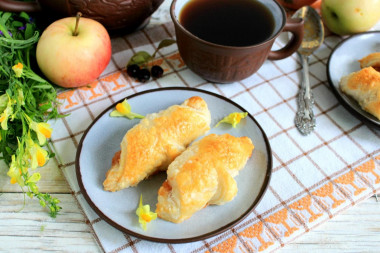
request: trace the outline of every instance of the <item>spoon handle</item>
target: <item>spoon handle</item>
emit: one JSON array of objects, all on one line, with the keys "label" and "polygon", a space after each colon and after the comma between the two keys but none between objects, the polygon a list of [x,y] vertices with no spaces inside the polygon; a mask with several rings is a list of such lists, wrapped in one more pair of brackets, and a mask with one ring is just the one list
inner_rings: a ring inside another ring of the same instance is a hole
[{"label": "spoon handle", "polygon": [[302,80],[301,87],[300,91],[298,95],[298,110],[295,117],[295,124],[298,130],[304,135],[310,134],[314,130],[316,123],[312,108],[314,104],[314,99],[310,87],[309,77],[308,58],[307,56],[300,54],[302,62]]}]

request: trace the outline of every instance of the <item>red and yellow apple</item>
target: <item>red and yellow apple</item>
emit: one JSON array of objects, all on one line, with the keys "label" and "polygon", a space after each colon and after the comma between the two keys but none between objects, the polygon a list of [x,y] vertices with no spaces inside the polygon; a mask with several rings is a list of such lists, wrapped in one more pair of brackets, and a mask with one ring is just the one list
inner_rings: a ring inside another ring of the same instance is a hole
[{"label": "red and yellow apple", "polygon": [[327,27],[333,32],[340,35],[345,35],[363,32],[368,30],[378,22],[380,18],[380,0],[322,0],[321,7],[321,14],[324,22]]},{"label": "red and yellow apple", "polygon": [[111,43],[109,35],[107,31],[102,24],[94,20],[77,16],[77,18],[73,17],[64,18],[56,21],[49,25],[43,32],[37,45],[36,56],[39,67],[45,76],[52,82],[60,86],[68,88],[78,87],[86,85],[94,81],[104,70],[110,61],[111,55]]}]

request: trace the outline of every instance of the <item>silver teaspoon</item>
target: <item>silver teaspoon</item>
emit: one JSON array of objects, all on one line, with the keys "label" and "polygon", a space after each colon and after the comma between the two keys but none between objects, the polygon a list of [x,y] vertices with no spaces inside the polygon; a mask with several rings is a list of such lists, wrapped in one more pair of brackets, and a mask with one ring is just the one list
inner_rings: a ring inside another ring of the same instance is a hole
[{"label": "silver teaspoon", "polygon": [[318,13],[314,9],[309,6],[305,6],[296,11],[296,13],[292,16],[295,18],[304,18],[304,35],[301,46],[298,50],[298,53],[301,59],[302,67],[302,81],[300,90],[298,96],[298,109],[295,118],[295,124],[298,130],[304,135],[310,134],[314,129],[316,125],[315,117],[313,112],[314,98],[310,89],[308,60],[310,55],[322,44],[324,37],[324,30],[322,21]]}]

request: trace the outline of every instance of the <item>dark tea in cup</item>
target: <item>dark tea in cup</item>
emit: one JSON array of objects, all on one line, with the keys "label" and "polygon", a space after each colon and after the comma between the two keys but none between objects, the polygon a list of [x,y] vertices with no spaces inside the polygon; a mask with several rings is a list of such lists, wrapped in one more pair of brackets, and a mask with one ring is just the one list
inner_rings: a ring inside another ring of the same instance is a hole
[{"label": "dark tea in cup", "polygon": [[232,46],[248,46],[257,44],[266,40],[272,35],[275,25],[275,21],[273,15],[267,7],[259,1],[245,0],[191,0],[185,4],[180,13],[179,18],[179,22],[192,34],[206,41],[221,45]]},{"label": "dark tea in cup", "polygon": [[[241,80],[248,77],[257,71],[268,58],[272,60],[281,59],[289,56],[296,51],[302,42],[303,32],[303,19],[287,19],[285,11],[276,0],[173,0],[170,11],[174,25],[179,52],[186,65],[194,72],[208,81],[219,83],[229,83]],[[282,48],[276,51],[272,51],[272,45],[281,32],[289,32],[293,34],[292,39]]]}]

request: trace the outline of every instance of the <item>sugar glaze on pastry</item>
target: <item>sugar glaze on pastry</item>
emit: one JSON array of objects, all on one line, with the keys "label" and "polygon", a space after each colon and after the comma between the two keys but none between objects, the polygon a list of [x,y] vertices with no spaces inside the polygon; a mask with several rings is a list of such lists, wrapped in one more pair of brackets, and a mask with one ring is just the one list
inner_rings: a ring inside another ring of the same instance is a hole
[{"label": "sugar glaze on pastry", "polygon": [[342,77],[340,83],[340,87],[343,92],[352,97],[358,102],[362,109],[370,113],[380,120],[380,73],[371,67],[367,67],[355,72],[349,74],[349,75]]},{"label": "sugar glaze on pastry", "polygon": [[238,189],[237,184],[234,178],[245,165],[251,155],[254,148],[251,140],[247,137],[235,137],[229,134],[218,135],[211,134],[195,142],[171,163],[167,171],[167,179],[160,188],[158,194],[158,202],[156,206],[156,212],[160,218],[176,223],[179,223],[190,217],[196,212],[210,204],[221,205],[233,199],[237,193]]},{"label": "sugar glaze on pastry", "polygon": [[201,97],[195,96],[186,100],[180,105],[174,105],[157,113],[153,113],[148,115],[126,133],[121,143],[121,150],[114,155],[111,167],[106,174],[106,178],[103,184],[105,190],[110,191],[117,191],[127,187],[134,186],[147,177],[159,170],[166,170],[168,165],[194,140],[207,132],[210,128],[211,116],[206,103]]}]

